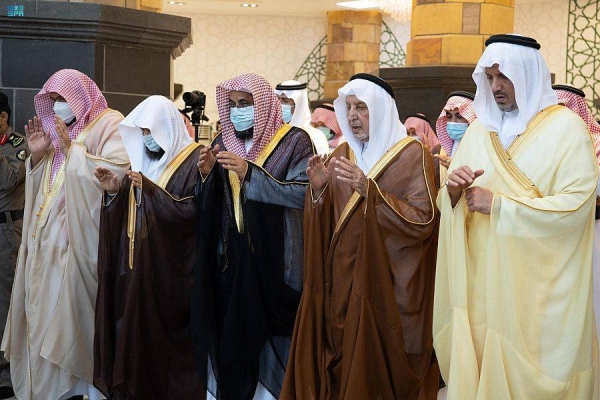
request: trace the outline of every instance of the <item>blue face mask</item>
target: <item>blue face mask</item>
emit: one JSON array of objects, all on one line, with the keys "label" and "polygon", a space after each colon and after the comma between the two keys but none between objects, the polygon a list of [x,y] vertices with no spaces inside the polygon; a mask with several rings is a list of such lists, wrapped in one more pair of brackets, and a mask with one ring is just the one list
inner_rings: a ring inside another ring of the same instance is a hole
[{"label": "blue face mask", "polygon": [[230,119],[236,131],[244,131],[253,127],[254,121],[254,106],[248,106],[243,108],[236,108],[238,107],[231,108],[230,115]]},{"label": "blue face mask", "polygon": [[151,151],[156,152],[160,152],[161,148],[154,139],[151,135],[144,135],[143,138],[144,143],[147,148]]},{"label": "blue face mask", "polygon": [[291,120],[293,116],[292,107],[291,105],[282,104],[283,121],[288,124]]},{"label": "blue face mask", "polygon": [[447,125],[446,129],[449,136],[452,140],[456,141],[460,141],[464,135],[468,127],[468,123],[448,122],[447,121]]},{"label": "blue face mask", "polygon": [[331,129],[325,126],[320,126],[316,128],[323,132],[327,140],[331,140],[334,136],[334,135],[331,131]]}]

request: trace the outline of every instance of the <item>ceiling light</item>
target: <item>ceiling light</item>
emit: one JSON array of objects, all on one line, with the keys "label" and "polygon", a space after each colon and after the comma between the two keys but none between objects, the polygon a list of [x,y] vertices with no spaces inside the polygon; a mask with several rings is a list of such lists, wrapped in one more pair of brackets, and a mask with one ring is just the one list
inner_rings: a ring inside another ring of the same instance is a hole
[{"label": "ceiling light", "polygon": [[169,1],[169,4],[172,5],[185,5],[185,2]]},{"label": "ceiling light", "polygon": [[366,0],[356,0],[354,1],[350,1],[340,2],[336,3],[336,5],[341,7],[353,9],[369,9],[378,8],[379,6],[377,2],[376,1]]},{"label": "ceiling light", "polygon": [[242,3],[241,6],[245,8],[254,8],[258,7],[258,4],[254,3]]},{"label": "ceiling light", "polygon": [[381,9],[385,12],[389,14],[398,21],[402,22],[406,22],[411,20],[412,7],[412,0],[377,0]]}]

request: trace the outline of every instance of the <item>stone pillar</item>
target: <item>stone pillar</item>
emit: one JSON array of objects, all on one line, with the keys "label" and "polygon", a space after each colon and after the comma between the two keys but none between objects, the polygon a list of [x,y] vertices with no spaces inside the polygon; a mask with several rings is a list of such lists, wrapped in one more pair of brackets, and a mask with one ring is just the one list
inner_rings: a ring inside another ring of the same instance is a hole
[{"label": "stone pillar", "polygon": [[432,121],[438,117],[449,93],[458,89],[475,93],[476,87],[471,77],[473,70],[485,47],[484,41],[493,34],[512,33],[514,29],[514,0],[413,0],[413,10],[411,24],[411,39],[407,47],[407,67],[399,68],[386,68],[379,71],[381,77],[387,80],[394,89],[401,119],[418,112],[426,114]]},{"label": "stone pillar", "polygon": [[157,13],[89,3],[38,1],[22,0],[18,2],[23,7],[16,16],[9,16],[10,6],[15,4],[14,0],[0,0],[0,90],[8,95],[12,111],[12,125],[21,132],[26,121],[34,115],[33,97],[51,75],[59,69],[70,68],[79,70],[92,78],[103,92],[110,107],[126,114],[149,95],[158,94],[171,97],[173,89],[172,74],[172,61],[191,45],[191,20],[187,18]]},{"label": "stone pillar", "polygon": [[413,9],[411,25],[411,39],[407,47],[407,66],[442,65],[476,65],[485,47],[484,43],[487,37],[494,34],[510,33],[514,31],[514,0],[413,0]]},{"label": "stone pillar", "polygon": [[382,17],[380,11],[331,11],[327,13],[328,19],[327,44],[327,66],[326,79],[324,85],[324,99],[336,99],[338,89],[344,85],[352,75],[362,72],[369,72],[376,71],[379,67],[381,30],[382,24]]}]

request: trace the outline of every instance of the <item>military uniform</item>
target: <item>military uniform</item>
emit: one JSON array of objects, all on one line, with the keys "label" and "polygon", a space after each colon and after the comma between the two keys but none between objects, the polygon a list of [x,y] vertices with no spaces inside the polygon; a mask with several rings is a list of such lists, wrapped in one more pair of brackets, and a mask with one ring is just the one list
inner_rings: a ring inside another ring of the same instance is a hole
[{"label": "military uniform", "polygon": [[[25,137],[12,131],[10,125],[4,133],[0,135],[0,227],[2,231],[0,238],[0,337],[3,336],[5,325],[10,304],[11,293],[17,256],[21,241],[22,224],[24,203],[25,185],[25,161],[29,153]],[[8,365],[1,352],[0,363],[0,388],[8,386],[12,387]]]}]

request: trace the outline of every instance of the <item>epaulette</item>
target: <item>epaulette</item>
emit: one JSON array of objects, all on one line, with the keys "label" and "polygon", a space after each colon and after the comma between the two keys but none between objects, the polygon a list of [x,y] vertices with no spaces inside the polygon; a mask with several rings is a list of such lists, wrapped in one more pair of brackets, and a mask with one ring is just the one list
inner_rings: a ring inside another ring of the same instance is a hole
[{"label": "epaulette", "polygon": [[15,148],[20,146],[25,140],[25,138],[21,136],[11,133],[8,139],[8,140]]}]

